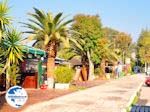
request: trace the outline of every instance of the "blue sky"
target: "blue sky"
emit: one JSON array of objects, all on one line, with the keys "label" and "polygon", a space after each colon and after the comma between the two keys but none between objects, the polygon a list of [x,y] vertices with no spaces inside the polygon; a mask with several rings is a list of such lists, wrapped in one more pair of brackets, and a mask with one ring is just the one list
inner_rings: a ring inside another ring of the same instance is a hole
[{"label": "blue sky", "polygon": [[33,7],[34,7],[45,10],[45,11],[49,11],[55,14],[59,12],[64,12],[64,15],[70,15],[68,19],[73,17],[74,15],[79,13],[90,14],[99,14],[100,17],[103,25],[103,27],[109,27],[128,33],[132,36],[134,41],[137,40],[139,34],[142,28],[150,28],[150,12],[149,14],[150,8],[150,0],[9,0],[9,4],[12,8],[11,9],[10,15],[14,17],[15,25],[18,29],[22,31],[24,30],[18,22],[23,22],[27,21],[28,16],[27,15],[28,12],[33,12]]}]

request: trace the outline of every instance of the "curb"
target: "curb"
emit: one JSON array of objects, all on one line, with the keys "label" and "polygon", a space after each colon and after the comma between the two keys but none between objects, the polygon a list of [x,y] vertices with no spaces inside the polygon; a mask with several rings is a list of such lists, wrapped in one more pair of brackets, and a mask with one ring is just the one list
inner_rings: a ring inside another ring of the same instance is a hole
[{"label": "curb", "polygon": [[124,109],[123,108],[121,112],[130,112],[131,108],[132,108],[132,104],[133,104],[135,99],[139,96],[140,93],[139,93],[141,90],[141,88],[143,84],[143,82],[141,83],[140,84],[132,96],[131,96],[129,101]]}]

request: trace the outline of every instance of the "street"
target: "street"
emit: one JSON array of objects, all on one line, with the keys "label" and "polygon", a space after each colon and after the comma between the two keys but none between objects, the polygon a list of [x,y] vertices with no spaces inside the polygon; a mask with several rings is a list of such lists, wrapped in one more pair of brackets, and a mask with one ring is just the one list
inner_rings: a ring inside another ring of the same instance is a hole
[{"label": "street", "polygon": [[36,111],[45,112],[51,112],[49,111],[56,112],[120,112],[125,108],[127,107],[128,102],[129,102],[131,97],[139,87],[144,80],[144,78],[145,76],[138,74],[139,75],[126,76],[119,79],[113,80],[111,80],[105,84],[94,87],[84,90],[72,93],[68,95],[51,100],[32,105],[25,108],[23,112],[38,112]]}]

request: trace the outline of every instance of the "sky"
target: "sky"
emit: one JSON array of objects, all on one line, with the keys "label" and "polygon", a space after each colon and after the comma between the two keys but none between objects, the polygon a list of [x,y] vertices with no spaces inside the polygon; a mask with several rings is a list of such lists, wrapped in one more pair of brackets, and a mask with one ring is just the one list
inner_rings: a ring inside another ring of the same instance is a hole
[{"label": "sky", "polygon": [[138,38],[142,28],[150,28],[150,12],[149,14],[150,8],[150,0],[9,0],[9,4],[11,7],[10,14],[14,19],[14,23],[15,27],[21,31],[25,30],[19,22],[27,22],[27,18],[29,18],[30,17],[26,14],[29,12],[33,12],[33,7],[35,7],[43,10],[53,12],[51,13],[56,14],[59,12],[63,12],[64,16],[69,15],[68,19],[73,18],[74,15],[81,13],[93,15],[97,14],[100,16],[103,27],[110,27],[120,31],[125,32],[132,35],[130,36],[132,36],[134,43]]}]

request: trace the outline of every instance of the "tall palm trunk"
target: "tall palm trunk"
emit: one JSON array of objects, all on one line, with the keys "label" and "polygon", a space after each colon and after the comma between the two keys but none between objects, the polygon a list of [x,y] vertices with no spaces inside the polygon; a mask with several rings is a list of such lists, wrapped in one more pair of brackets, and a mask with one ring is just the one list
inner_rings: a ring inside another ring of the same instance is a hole
[{"label": "tall palm trunk", "polygon": [[47,49],[48,53],[47,66],[47,74],[48,88],[53,88],[54,86],[54,75],[55,63],[55,59],[57,51],[57,46],[56,41],[52,41],[48,44],[47,48],[49,49]]},{"label": "tall palm trunk", "polygon": [[94,75],[94,65],[91,59],[91,57],[89,51],[87,53],[89,65],[89,75],[88,80],[93,80],[95,78]]}]

